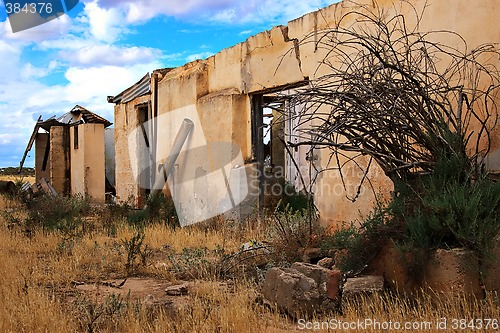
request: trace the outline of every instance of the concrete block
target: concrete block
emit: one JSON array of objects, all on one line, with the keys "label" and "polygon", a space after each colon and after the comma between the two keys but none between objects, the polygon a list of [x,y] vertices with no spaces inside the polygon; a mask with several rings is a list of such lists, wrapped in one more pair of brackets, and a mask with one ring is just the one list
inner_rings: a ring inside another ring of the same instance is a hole
[{"label": "concrete block", "polygon": [[433,295],[440,299],[445,299],[449,297],[468,296],[479,298],[484,296],[480,285],[478,257],[475,251],[459,248],[449,250],[443,249],[437,249],[431,256],[425,268],[424,288]]},{"label": "concrete block", "polygon": [[381,276],[364,276],[360,277],[348,278],[343,287],[342,298],[342,307],[349,303],[353,303],[359,301],[361,298],[364,301],[371,298],[377,298],[381,297],[384,291],[384,278]]},{"label": "concrete block", "polygon": [[483,281],[484,287],[486,291],[500,291],[500,235],[495,238],[494,242],[494,246],[491,253],[491,257],[485,259],[482,270],[483,274]]}]

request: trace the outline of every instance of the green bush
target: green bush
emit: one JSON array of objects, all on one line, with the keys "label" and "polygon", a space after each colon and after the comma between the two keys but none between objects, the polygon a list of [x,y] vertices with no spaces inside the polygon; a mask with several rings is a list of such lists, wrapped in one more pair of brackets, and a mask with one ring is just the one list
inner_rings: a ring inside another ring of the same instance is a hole
[{"label": "green bush", "polygon": [[35,198],[30,201],[28,206],[29,210],[29,215],[25,222],[27,228],[40,228],[49,231],[60,231],[66,233],[75,233],[79,227],[83,227],[83,223],[82,216],[89,213],[90,209],[90,202],[88,198],[79,195],[71,197],[43,195]]},{"label": "green bush", "polygon": [[153,196],[149,195],[144,209],[140,210],[132,211],[127,217],[128,222],[132,225],[139,227],[144,225],[149,222],[162,222],[175,228],[180,225],[179,221],[172,198],[166,198],[161,192],[159,195]]},{"label": "green bush", "polygon": [[420,182],[420,195],[402,195],[395,197],[389,208],[393,215],[394,219],[404,221],[406,237],[400,241],[408,246],[427,249],[442,248],[463,247],[477,251],[482,256],[487,255],[492,245],[492,240],[500,231],[500,184],[489,179],[484,175],[473,181],[462,182],[457,179],[450,179],[446,181],[439,175],[424,178]]},{"label": "green bush", "polygon": [[435,172],[424,175],[414,175],[413,179],[406,179],[396,183],[394,194],[390,203],[384,207],[377,207],[374,213],[362,222],[359,228],[352,225],[343,227],[327,239],[322,246],[324,250],[333,249],[344,250],[337,265],[344,271],[361,271],[386,243],[392,240],[401,252],[414,252],[413,261],[409,266],[422,264],[432,249],[462,247],[476,251],[480,259],[488,258],[495,238],[500,232],[500,183],[494,181],[485,173],[479,173],[472,167],[473,163],[463,154],[443,153],[436,162]]},{"label": "green bush", "polygon": [[288,182],[280,183],[281,191],[283,194],[281,199],[278,203],[276,210],[283,212],[289,211],[296,212],[300,212],[305,213],[310,207],[310,203],[307,195],[302,192],[297,192],[294,186]]},{"label": "green bush", "polygon": [[194,279],[211,277],[220,275],[221,269],[220,265],[222,261],[226,256],[224,249],[218,246],[213,251],[205,247],[183,248],[181,254],[172,253],[168,253],[167,257],[170,262],[172,271],[179,279]]},{"label": "green bush", "polygon": [[321,246],[322,252],[326,254],[330,250],[336,251],[336,266],[344,272],[360,273],[368,266],[377,255],[383,247],[391,239],[401,237],[401,228],[388,218],[387,211],[383,208],[378,206],[373,213],[364,220],[359,227],[352,223],[349,225],[344,224],[341,228],[333,232],[330,236],[326,237]]},{"label": "green bush", "polygon": [[135,233],[130,239],[123,239],[122,244],[127,254],[127,257],[125,265],[126,272],[130,275],[136,271],[140,265],[146,266],[148,258],[152,255],[152,250],[148,248],[148,246],[144,244],[145,235],[143,230],[139,229]]}]

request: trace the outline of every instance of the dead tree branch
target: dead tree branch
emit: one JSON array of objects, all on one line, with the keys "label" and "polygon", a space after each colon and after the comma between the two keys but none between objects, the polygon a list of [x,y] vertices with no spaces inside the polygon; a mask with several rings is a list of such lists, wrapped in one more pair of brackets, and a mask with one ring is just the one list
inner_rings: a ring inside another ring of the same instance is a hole
[{"label": "dead tree branch", "polygon": [[[389,178],[406,182],[418,173],[431,173],[441,156],[455,156],[464,161],[463,169],[478,173],[485,157],[489,152],[491,131],[498,121],[498,105],[500,81],[500,72],[496,66],[500,56],[499,47],[495,44],[481,45],[469,51],[466,40],[453,31],[432,31],[420,32],[418,25],[425,13],[414,8],[416,26],[408,27],[408,18],[401,14],[389,15],[379,7],[371,8],[352,2],[351,9],[338,18],[337,25],[305,37],[301,46],[309,44],[324,55],[316,73],[326,73],[310,81],[309,86],[296,89],[292,95],[287,95],[290,104],[301,111],[292,117],[298,117],[297,123],[313,124],[299,131],[302,140],[296,144],[288,142],[288,146],[313,145],[317,148],[328,149],[337,158],[346,152],[355,152],[369,156],[378,163]],[[365,172],[362,181],[368,176]]]}]

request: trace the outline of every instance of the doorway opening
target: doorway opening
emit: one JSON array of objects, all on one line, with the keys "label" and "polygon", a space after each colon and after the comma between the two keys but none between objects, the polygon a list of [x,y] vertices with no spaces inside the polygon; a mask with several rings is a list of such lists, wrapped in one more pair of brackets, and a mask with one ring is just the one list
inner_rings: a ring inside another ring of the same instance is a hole
[{"label": "doorway opening", "polygon": [[294,87],[275,91],[252,95],[252,151],[253,159],[257,164],[258,171],[259,193],[258,204],[260,213],[265,208],[274,208],[279,201],[285,195],[284,191],[291,186],[296,193],[307,189],[308,171],[314,161],[308,157],[311,153],[311,146],[297,146],[296,144],[306,140],[307,136],[303,129],[309,126],[310,122],[302,121],[301,113],[303,106],[291,102],[291,96],[294,92]]},{"label": "doorway opening", "polygon": [[151,191],[152,183],[151,185],[152,179],[151,167],[152,169],[151,153],[150,153],[153,148],[151,145],[151,132],[147,125],[149,124],[148,120],[150,119],[150,110],[149,103],[144,103],[136,106],[138,124],[140,128],[139,135],[142,135],[147,149],[143,149],[137,152],[139,170],[142,170],[139,175],[138,184],[139,184],[138,203],[139,208],[142,208],[146,203]]}]

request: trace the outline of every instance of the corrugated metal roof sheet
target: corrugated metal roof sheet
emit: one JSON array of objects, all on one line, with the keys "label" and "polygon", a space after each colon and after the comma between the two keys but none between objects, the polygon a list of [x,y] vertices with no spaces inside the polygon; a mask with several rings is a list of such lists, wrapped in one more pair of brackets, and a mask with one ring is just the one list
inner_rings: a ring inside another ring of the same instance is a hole
[{"label": "corrugated metal roof sheet", "polygon": [[128,88],[119,94],[113,97],[108,97],[108,102],[117,104],[122,103],[126,103],[138,97],[151,93],[150,82],[150,73],[147,73],[144,77],[132,86]]},{"label": "corrugated metal roof sheet", "polygon": [[50,127],[54,126],[69,125],[69,126],[74,125],[81,123],[102,123],[105,127],[109,127],[112,123],[100,116],[90,111],[83,107],[76,105],[72,110],[61,116],[56,119],[52,117],[44,121],[38,122],[37,125],[47,131],[50,131]]},{"label": "corrugated metal roof sheet", "polygon": [[112,123],[100,116],[90,111],[83,107],[76,105],[71,111],[57,118],[57,122],[64,124],[73,125],[81,122],[86,123],[102,123],[107,127],[111,125]]}]

